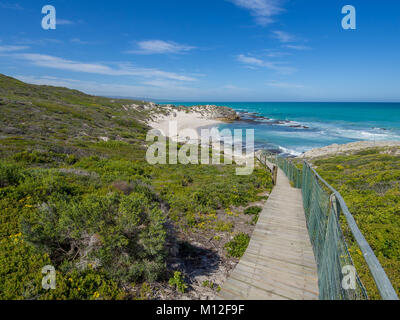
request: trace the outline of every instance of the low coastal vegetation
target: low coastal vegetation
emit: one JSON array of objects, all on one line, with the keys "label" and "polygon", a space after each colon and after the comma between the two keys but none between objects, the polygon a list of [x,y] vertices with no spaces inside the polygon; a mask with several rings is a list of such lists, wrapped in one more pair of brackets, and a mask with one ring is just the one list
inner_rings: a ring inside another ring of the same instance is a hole
[{"label": "low coastal vegetation", "polygon": [[[313,164],[324,179],[342,194],[361,231],[372,248],[392,283],[399,296],[400,294],[400,158],[398,154],[399,148],[375,148],[363,150],[348,155],[334,156],[314,160]],[[362,255],[345,222],[341,216],[344,234],[348,243],[349,249],[361,279],[367,290],[369,297],[373,299],[379,299],[379,294]]]},{"label": "low coastal vegetation", "polygon": [[249,235],[242,233],[240,233],[234,237],[232,241],[228,242],[225,246],[227,250],[229,255],[233,257],[240,258],[243,256],[248,246],[250,239]]},{"label": "low coastal vegetation", "polygon": [[[150,165],[145,161],[147,121],[172,109],[145,102],[89,96],[77,91],[63,88],[29,85],[0,74],[0,299],[135,299],[212,298],[220,289],[227,271],[233,268],[246,249],[263,204],[272,188],[271,176],[259,166],[250,176],[236,176],[236,165]],[[400,159],[397,148],[366,150],[347,155],[331,156],[312,160],[317,172],[342,194],[358,225],[380,261],[396,290],[400,295]],[[342,218],[343,230],[359,274],[371,299],[378,299],[379,295],[360,251]],[[42,289],[42,267],[53,265],[57,273],[57,289],[48,291]]]},{"label": "low coastal vegetation", "polygon": [[252,221],[253,224],[257,224],[259,217],[260,212],[261,214],[262,208],[258,206],[253,206],[248,208],[244,211],[244,214],[251,215],[253,216]]},{"label": "low coastal vegetation", "polygon": [[[145,160],[147,126],[145,121],[164,112],[163,108],[152,103],[90,96],[70,89],[30,85],[0,74],[0,299],[138,299],[175,298],[188,293],[193,297],[209,297],[216,293],[223,280],[224,270],[218,276],[218,269],[225,264],[230,269],[246,249],[258,209],[248,209],[264,202],[272,188],[271,176],[263,169],[257,167],[251,176],[239,176],[235,174],[236,165],[149,165]],[[57,274],[56,290],[42,290],[42,268],[47,265],[55,266]],[[193,293],[200,288],[208,291],[202,295]],[[202,276],[200,281],[192,276],[193,271]],[[202,286],[206,280],[214,286]]]}]

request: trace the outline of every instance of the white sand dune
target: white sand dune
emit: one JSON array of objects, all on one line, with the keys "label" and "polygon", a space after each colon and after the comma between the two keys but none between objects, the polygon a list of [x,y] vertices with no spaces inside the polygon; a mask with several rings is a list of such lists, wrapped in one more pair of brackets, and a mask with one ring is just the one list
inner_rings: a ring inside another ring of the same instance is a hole
[{"label": "white sand dune", "polygon": [[[179,134],[186,129],[193,129],[197,131],[198,135],[198,143],[200,142],[201,134],[200,130],[204,128],[210,128],[215,127],[224,122],[217,120],[209,119],[209,115],[194,111],[189,112],[181,111],[175,111],[167,115],[160,115],[147,124],[152,128],[158,130],[165,136],[170,138],[175,141],[184,142],[188,142],[187,137]],[[244,153],[240,154],[234,153],[233,150],[225,150],[221,142],[212,145],[212,149],[219,151],[224,150],[226,155],[230,155],[234,160],[236,162],[242,164],[248,159],[254,159],[254,153],[248,154]],[[170,123],[176,121],[178,136],[174,132],[170,132]]]},{"label": "white sand dune", "polygon": [[223,122],[216,120],[207,119],[207,117],[201,115],[200,113],[194,112],[176,111],[167,116],[162,115],[155,120],[148,123],[148,125],[154,129],[160,130],[164,136],[168,137],[175,140],[177,139],[176,135],[172,132],[170,132],[170,126],[171,122],[176,122],[177,128],[178,133],[186,129],[190,129],[199,130],[199,128],[216,126]]}]

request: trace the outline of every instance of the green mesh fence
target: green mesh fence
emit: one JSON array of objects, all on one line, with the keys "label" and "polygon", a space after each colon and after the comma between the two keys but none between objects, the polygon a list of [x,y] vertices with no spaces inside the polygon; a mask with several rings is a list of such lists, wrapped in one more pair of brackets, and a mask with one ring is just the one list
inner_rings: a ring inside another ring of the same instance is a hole
[{"label": "green mesh fence", "polygon": [[278,165],[278,167],[282,169],[293,185],[293,186],[297,188],[301,188],[302,186],[302,170],[296,167],[294,163],[276,155],[272,155],[266,152],[264,152],[259,155],[261,161],[265,163],[266,159],[267,160],[272,163]]},{"label": "green mesh fence", "polygon": [[339,220],[340,215],[344,214],[351,230],[362,251],[382,297],[386,299],[398,299],[383,269],[380,265],[373,252],[362,235],[341,196],[314,171],[308,163],[304,162],[301,169],[289,159],[270,154],[262,151],[259,155],[260,162],[268,161],[278,166],[286,175],[294,187],[302,189],[304,207],[309,234],[318,268],[320,299],[325,300],[361,300],[368,299],[367,293],[358,275],[347,247]]},{"label": "green mesh fence", "polygon": [[[302,180],[302,185],[303,201],[310,238],[314,249],[314,253],[318,266],[320,299],[328,300],[359,300],[368,299],[366,291],[357,274],[343,235],[339,220],[341,212],[341,207],[334,196],[326,191],[321,184],[308,165],[303,165]],[[350,289],[343,285],[343,278],[349,272],[353,272],[354,281]]]},{"label": "green mesh fence", "polygon": [[292,162],[280,157],[276,157],[276,161],[277,165],[281,168],[289,179],[293,186],[297,188],[302,188],[302,171],[298,168]]}]

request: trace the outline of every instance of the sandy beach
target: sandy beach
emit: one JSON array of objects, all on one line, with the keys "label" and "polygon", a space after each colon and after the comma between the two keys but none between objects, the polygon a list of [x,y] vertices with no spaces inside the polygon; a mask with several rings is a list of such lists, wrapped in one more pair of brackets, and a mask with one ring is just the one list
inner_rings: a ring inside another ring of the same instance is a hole
[{"label": "sandy beach", "polygon": [[182,133],[186,136],[177,136],[177,133],[181,133],[183,130],[188,129],[196,130],[199,135],[201,130],[199,129],[215,127],[224,122],[234,121],[239,119],[238,114],[233,109],[221,106],[209,105],[201,105],[189,107],[169,105],[157,105],[153,103],[152,107],[156,108],[157,112],[153,115],[147,123],[151,128],[159,130],[163,135],[172,139],[173,140],[183,142],[187,141],[187,132]]},{"label": "sandy beach", "polygon": [[[224,119],[222,114],[215,114],[219,107],[211,106],[199,106],[184,110],[167,106],[164,110],[169,111],[165,114],[159,114],[152,118],[148,123],[151,128],[160,130],[163,135],[179,142],[189,142],[185,132],[185,136],[180,136],[173,132],[170,132],[170,124],[176,122],[175,127],[178,133],[186,129],[193,129],[197,131],[200,138],[200,130],[203,128],[209,128],[216,127],[223,122]],[[310,150],[297,157],[304,159],[310,159],[329,156],[351,154],[361,150],[372,148],[386,148],[391,147],[395,149],[389,152],[396,154],[400,154],[400,141],[360,141],[346,144],[334,144],[320,148]],[[222,146],[214,145],[213,149],[221,150]],[[236,158],[243,159],[243,155]]]},{"label": "sandy beach", "polygon": [[[225,121],[229,121],[236,117],[236,113],[233,111],[228,111],[216,106],[197,106],[192,108],[189,112],[175,109],[166,109],[170,111],[167,115],[159,115],[147,123],[152,128],[160,131],[165,136],[182,143],[186,143],[190,140],[184,131],[184,135],[179,135],[184,129],[193,129],[197,131],[199,140],[197,140],[200,144],[201,133],[201,129],[210,129],[217,126]],[[212,148],[217,151],[224,151],[226,155],[230,155],[235,162],[241,165],[248,159],[254,159],[254,152],[247,154],[245,150],[240,155],[229,150],[224,150],[224,146],[222,142],[212,144]],[[170,125],[174,120],[176,124],[178,136],[172,132],[170,132]]]},{"label": "sandy beach", "polygon": [[201,128],[208,127],[216,126],[223,122],[218,120],[210,119],[208,117],[196,112],[175,111],[167,115],[160,116],[147,124],[154,129],[160,130],[163,135],[177,141],[177,138],[170,130],[170,123],[175,121],[177,125],[177,129],[178,133],[185,129],[189,129],[200,130]]}]

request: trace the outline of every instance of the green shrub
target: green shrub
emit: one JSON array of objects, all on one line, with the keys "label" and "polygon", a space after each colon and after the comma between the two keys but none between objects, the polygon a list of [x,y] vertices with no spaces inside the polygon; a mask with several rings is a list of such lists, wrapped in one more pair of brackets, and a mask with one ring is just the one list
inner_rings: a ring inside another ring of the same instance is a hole
[{"label": "green shrub", "polygon": [[42,288],[42,281],[43,275],[41,272],[43,267],[52,264],[48,255],[37,252],[23,240],[21,233],[0,240],[0,299],[16,299],[20,300],[33,299],[42,299],[75,300],[122,299],[125,295],[115,282],[106,278],[108,277],[100,272],[96,272],[90,268],[81,272],[75,270],[69,273],[64,273],[57,269],[56,278],[56,289],[47,291]]},{"label": "green shrub", "polygon": [[21,224],[23,232],[29,242],[33,244],[43,252],[47,252],[54,261],[62,261],[74,259],[76,266],[86,266],[90,264],[100,267],[113,279],[117,281],[139,281],[144,280],[153,281],[157,279],[165,268],[165,253],[164,246],[166,234],[164,227],[164,217],[158,204],[137,189],[128,196],[119,193],[99,194],[90,194],[79,201],[68,201],[62,200],[44,203],[28,215],[24,216]]},{"label": "green shrub", "polygon": [[[366,149],[354,155],[332,157],[315,161],[314,164],[318,166],[317,171],[329,183],[340,192],[356,221],[358,226],[378,258],[398,294],[400,294],[400,163],[400,157],[387,154],[381,154],[382,150],[376,149]],[[366,263],[352,235],[350,230],[342,216],[342,228],[359,275],[371,299],[379,299],[380,296]]]},{"label": "green shrub", "polygon": [[43,267],[51,264],[49,257],[43,254],[39,254],[34,251],[32,247],[24,243],[21,232],[17,234],[13,234],[0,240],[0,300],[17,299],[22,300],[36,297],[40,294],[44,294],[41,290],[41,280],[43,276],[41,273]]},{"label": "green shrub", "polygon": [[225,246],[229,256],[237,258],[241,258],[244,254],[247,248],[250,241],[250,239],[249,235],[243,233],[239,233],[241,234],[236,235],[232,241],[228,242]]},{"label": "green shrub", "polygon": [[149,284],[145,282],[144,282],[140,288],[139,292],[137,294],[135,298],[134,296],[134,300],[149,300],[153,298],[153,291]]},{"label": "green shrub", "polygon": [[58,272],[56,279],[56,289],[54,290],[46,291],[44,295],[40,297],[40,299],[49,300],[49,299],[54,300],[54,299],[61,300],[119,300],[124,299],[126,295],[121,288],[120,289],[117,283],[109,279],[107,275],[100,271],[96,271],[89,268],[83,271],[73,270],[72,272],[65,274]]},{"label": "green shrub", "polygon": [[179,292],[184,293],[185,291],[188,287],[184,280],[183,276],[181,272],[176,271],[174,274],[174,277],[173,277],[169,279],[169,284],[177,289]]},{"label": "green shrub", "polygon": [[35,151],[31,152],[27,151],[23,151],[23,152],[16,154],[13,158],[15,161],[29,163],[27,164],[32,164],[34,163],[39,164],[52,163],[53,161],[52,153],[42,153]]},{"label": "green shrub", "polygon": [[[234,226],[232,222],[225,222],[216,218],[216,210],[245,205],[259,200],[258,194],[272,189],[271,176],[265,170],[256,168],[251,176],[236,176],[236,166],[180,165],[150,166],[145,160],[145,138],[148,129],[143,120],[153,115],[151,111],[123,110],[121,105],[140,104],[144,102],[90,96],[64,88],[31,85],[0,75],[1,116],[0,127],[17,128],[19,136],[7,134],[0,141],[0,299],[122,299],[132,280],[140,287],[142,281],[152,281],[166,276],[164,214],[160,209],[167,211],[174,227],[184,232],[190,228],[201,228],[205,231],[231,232]],[[41,289],[41,268],[46,265],[54,265],[57,271],[57,290],[45,291]],[[152,298],[150,286],[144,283],[137,298]],[[182,277],[177,277],[178,290],[184,291],[186,287]],[[97,142],[100,136],[110,137],[109,142]],[[189,254],[191,260],[197,251]],[[126,141],[118,141],[121,137]]]},{"label": "green shrub", "polygon": [[114,150],[118,150],[121,148],[130,146],[129,143],[124,142],[124,141],[111,140],[109,141],[101,141],[97,143],[97,146]]},{"label": "green shrub", "polygon": [[218,220],[213,223],[213,229],[218,232],[231,232],[234,227],[234,224],[231,222],[226,222],[219,220]]},{"label": "green shrub", "polygon": [[211,289],[215,288],[214,287],[214,283],[208,280],[204,280],[206,281],[203,281],[202,285],[203,287],[207,287]]},{"label": "green shrub", "polygon": [[15,164],[11,164],[0,162],[0,188],[1,188],[9,186],[14,186],[20,183],[25,177],[25,171],[22,167]]},{"label": "green shrub", "polygon": [[258,215],[262,210],[262,208],[257,206],[254,206],[250,207],[246,209],[245,208],[244,214],[249,215]]},{"label": "green shrub", "polygon": [[170,207],[170,213],[174,220],[182,224],[186,224],[192,227],[196,225],[196,216],[201,215],[208,214],[220,209],[224,209],[237,206],[244,206],[251,202],[260,200],[259,194],[264,191],[271,190],[272,184],[270,175],[264,170],[256,168],[253,175],[247,176],[236,176],[235,171],[235,166],[205,166],[199,165],[183,166],[179,166],[173,169],[168,167],[154,167],[152,172],[153,182],[163,199]]},{"label": "green shrub", "polygon": [[191,176],[185,175],[184,176],[182,180],[182,186],[184,187],[189,186],[192,182],[193,184],[193,178]]},{"label": "green shrub", "polygon": [[253,217],[251,223],[253,225],[257,224],[259,217],[259,215],[262,210],[262,208],[257,206],[253,206],[246,209],[245,208],[244,214],[249,215],[253,215]]},{"label": "green shrub", "polygon": [[135,161],[131,161],[124,159],[111,159],[101,158],[97,156],[83,158],[74,165],[75,168],[79,168],[94,172],[101,176],[101,180],[106,183],[111,183],[120,180],[130,181],[131,180],[150,178],[151,169],[148,165],[141,162]]}]

